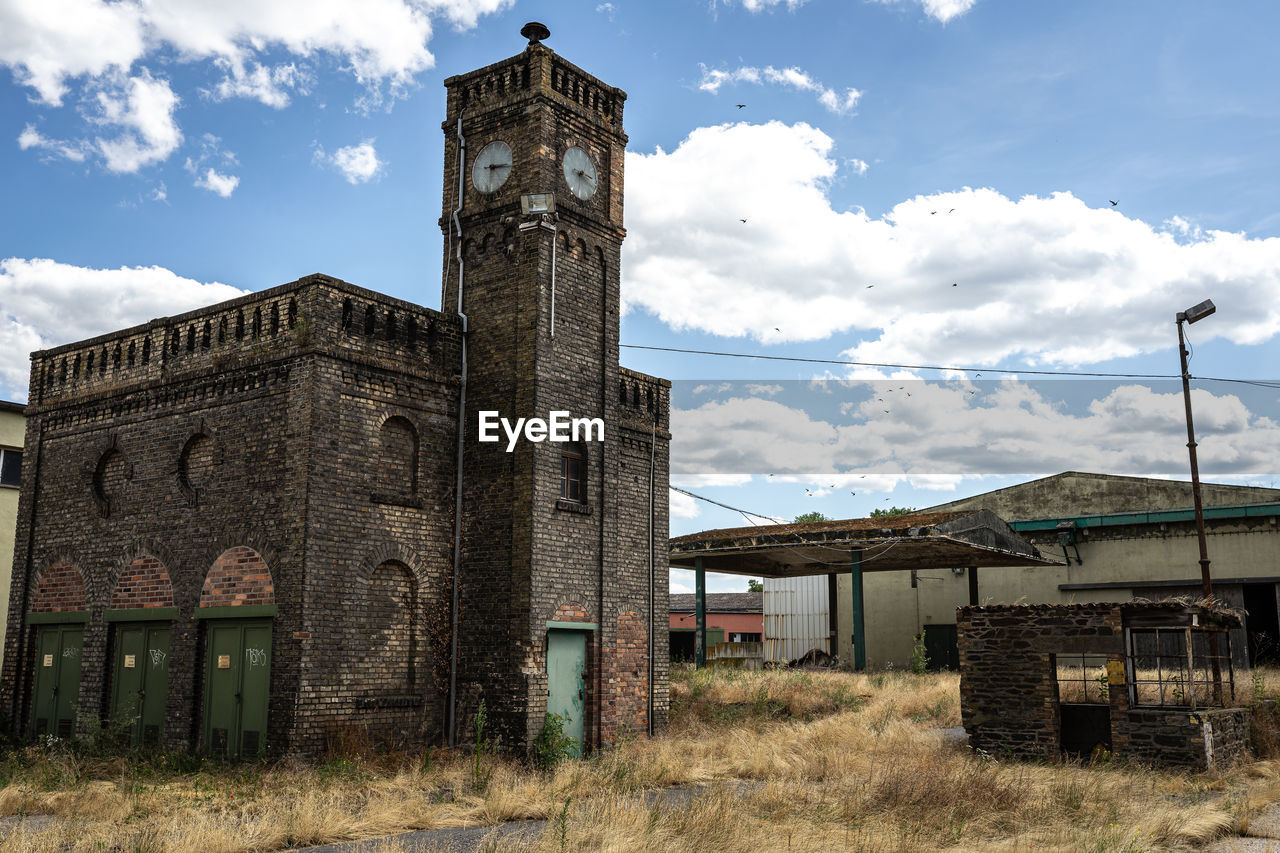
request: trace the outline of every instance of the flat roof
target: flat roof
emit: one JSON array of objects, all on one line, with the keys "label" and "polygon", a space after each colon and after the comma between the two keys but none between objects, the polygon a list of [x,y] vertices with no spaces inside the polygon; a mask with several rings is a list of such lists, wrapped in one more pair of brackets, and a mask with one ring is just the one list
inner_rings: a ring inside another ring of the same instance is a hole
[{"label": "flat roof", "polygon": [[891,571],[963,567],[1020,566],[1063,566],[1063,562],[1045,557],[989,510],[931,513],[708,530],[675,538],[669,542],[669,564],[676,568],[694,568],[700,557],[704,571],[781,578],[849,571],[854,552],[859,552],[862,571]]}]

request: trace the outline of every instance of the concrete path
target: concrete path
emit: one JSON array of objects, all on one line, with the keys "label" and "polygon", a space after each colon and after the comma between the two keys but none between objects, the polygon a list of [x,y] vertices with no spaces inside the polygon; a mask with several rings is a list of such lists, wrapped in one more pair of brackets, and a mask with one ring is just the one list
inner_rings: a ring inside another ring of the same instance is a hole
[{"label": "concrete path", "polygon": [[1205,853],[1280,853],[1280,803],[1272,806],[1250,821],[1245,836],[1237,836],[1221,839],[1204,848]]}]

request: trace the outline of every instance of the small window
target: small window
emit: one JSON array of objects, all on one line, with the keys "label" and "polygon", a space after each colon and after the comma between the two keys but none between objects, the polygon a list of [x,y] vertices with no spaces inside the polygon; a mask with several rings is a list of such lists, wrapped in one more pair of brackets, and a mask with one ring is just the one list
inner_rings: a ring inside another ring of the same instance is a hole
[{"label": "small window", "polygon": [[577,445],[567,445],[561,452],[561,476],[560,499],[581,503],[585,503],[586,462],[585,455]]},{"label": "small window", "polygon": [[2,449],[0,453],[0,485],[18,487],[21,481],[22,451],[13,449]]}]

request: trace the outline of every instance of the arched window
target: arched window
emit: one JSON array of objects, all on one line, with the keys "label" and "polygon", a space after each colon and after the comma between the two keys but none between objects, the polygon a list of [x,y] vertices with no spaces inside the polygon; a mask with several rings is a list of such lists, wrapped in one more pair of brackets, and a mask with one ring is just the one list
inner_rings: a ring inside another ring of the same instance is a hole
[{"label": "arched window", "polygon": [[585,449],[577,442],[563,444],[561,451],[560,469],[560,499],[580,503],[586,503],[586,473],[587,469]]},{"label": "arched window", "polygon": [[394,416],[384,422],[380,430],[377,473],[380,488],[397,497],[413,497],[417,492],[417,478],[418,439],[416,430],[411,422],[404,417]]},{"label": "arched window", "polygon": [[366,688],[382,692],[397,693],[413,691],[416,679],[416,659],[418,650],[417,587],[416,579],[408,567],[396,561],[388,561],[378,566],[370,576],[364,610],[366,624],[360,640],[363,646],[360,665],[361,676]]},{"label": "arched window", "polygon": [[353,306],[351,298],[347,298],[343,301],[341,320],[341,330],[344,332],[349,332],[352,325]]},{"label": "arched window", "polygon": [[365,335],[371,337],[375,334],[376,328],[376,317],[377,311],[375,306],[371,304],[367,308],[365,313],[364,330]]}]

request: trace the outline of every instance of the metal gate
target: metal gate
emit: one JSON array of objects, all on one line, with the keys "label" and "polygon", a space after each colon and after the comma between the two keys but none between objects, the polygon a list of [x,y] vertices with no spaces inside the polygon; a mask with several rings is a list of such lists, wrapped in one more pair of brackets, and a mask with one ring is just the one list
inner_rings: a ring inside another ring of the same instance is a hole
[{"label": "metal gate", "polygon": [[130,745],[159,745],[164,730],[165,708],[168,691],[168,668],[170,645],[170,628],[167,624],[119,623],[115,627],[116,637],[112,682],[112,721],[125,728]]},{"label": "metal gate", "polygon": [[81,657],[83,646],[83,626],[50,624],[37,627],[36,660],[31,726],[32,734],[36,736],[51,734],[61,738],[72,737],[74,732],[81,672]]},{"label": "metal gate", "polygon": [[210,754],[231,759],[257,756],[265,747],[270,679],[271,639],[271,620],[210,620],[206,621],[205,701],[201,739],[202,748]]}]

